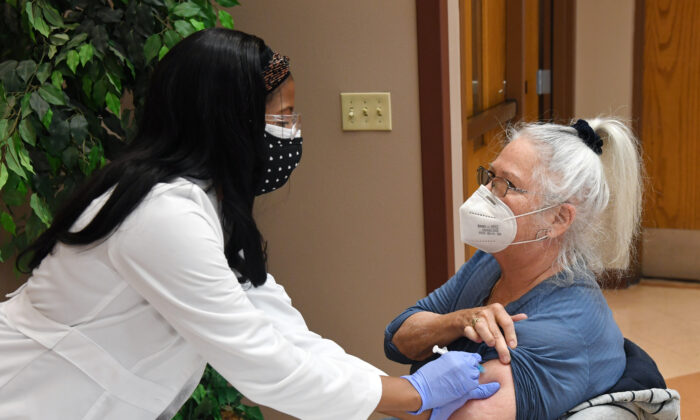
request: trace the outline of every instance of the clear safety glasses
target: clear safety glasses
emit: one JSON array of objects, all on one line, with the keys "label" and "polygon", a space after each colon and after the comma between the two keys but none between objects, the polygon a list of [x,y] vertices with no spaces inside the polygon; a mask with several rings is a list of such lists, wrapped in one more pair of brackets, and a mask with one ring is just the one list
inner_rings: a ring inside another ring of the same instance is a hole
[{"label": "clear safety glasses", "polygon": [[491,171],[480,165],[477,170],[477,180],[479,184],[485,186],[492,182],[492,193],[501,199],[506,196],[508,190],[513,190],[520,193],[527,193],[529,191],[515,187],[508,179],[497,176]]},{"label": "clear safety glasses", "polygon": [[277,136],[287,139],[293,139],[301,137],[301,114],[297,113],[290,114],[265,114],[265,123],[278,128],[274,130]]}]

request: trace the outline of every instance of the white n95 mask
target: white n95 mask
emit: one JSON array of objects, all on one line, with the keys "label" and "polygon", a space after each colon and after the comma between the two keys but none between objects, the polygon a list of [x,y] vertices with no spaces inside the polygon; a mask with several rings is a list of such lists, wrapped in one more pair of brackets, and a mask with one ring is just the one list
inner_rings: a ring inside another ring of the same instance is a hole
[{"label": "white n95 mask", "polygon": [[556,206],[552,206],[515,216],[511,209],[485,186],[481,185],[459,209],[461,237],[463,242],[489,253],[495,253],[501,251],[510,245],[540,241],[546,239],[546,235],[540,238],[525,241],[513,242],[517,232],[517,225],[516,218],[540,212]]}]

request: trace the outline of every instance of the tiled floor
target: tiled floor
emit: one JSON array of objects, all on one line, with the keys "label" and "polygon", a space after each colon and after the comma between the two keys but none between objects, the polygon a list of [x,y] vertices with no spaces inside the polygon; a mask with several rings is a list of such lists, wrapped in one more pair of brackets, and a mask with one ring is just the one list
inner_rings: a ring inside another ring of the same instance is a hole
[{"label": "tiled floor", "polygon": [[605,296],[624,335],[639,345],[655,360],[669,387],[680,391],[682,417],[689,419],[700,418],[700,284],[650,280],[643,280],[638,284],[623,290],[605,290]]}]

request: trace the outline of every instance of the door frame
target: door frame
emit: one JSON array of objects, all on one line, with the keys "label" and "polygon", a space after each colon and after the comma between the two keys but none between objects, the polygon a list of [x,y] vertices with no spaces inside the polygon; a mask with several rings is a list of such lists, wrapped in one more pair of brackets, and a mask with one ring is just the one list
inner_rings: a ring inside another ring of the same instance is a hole
[{"label": "door frame", "polygon": [[[431,292],[450,278],[455,272],[455,255],[452,183],[452,164],[450,106],[448,16],[448,0],[416,0],[419,98],[423,203],[426,293]],[[541,28],[551,23],[551,29],[545,31],[551,35],[547,38],[551,43],[552,86],[551,103],[552,115],[558,119],[570,119],[573,115],[575,36],[575,0],[541,0],[540,10],[546,9],[546,4],[552,4],[550,19],[545,13],[541,19]],[[517,30],[508,30],[507,34],[507,45],[523,46],[512,38],[509,44],[508,39],[518,35]],[[523,51],[510,51],[511,47],[507,47],[507,56],[513,60],[523,56]],[[508,8],[523,7],[523,0],[506,0]],[[514,97],[520,89],[516,89],[516,84],[509,82],[506,86]],[[507,67],[506,75],[517,80],[519,72]],[[469,130],[468,123],[461,125]],[[542,42],[548,42],[541,36]],[[507,11],[507,16],[514,16]]]}]

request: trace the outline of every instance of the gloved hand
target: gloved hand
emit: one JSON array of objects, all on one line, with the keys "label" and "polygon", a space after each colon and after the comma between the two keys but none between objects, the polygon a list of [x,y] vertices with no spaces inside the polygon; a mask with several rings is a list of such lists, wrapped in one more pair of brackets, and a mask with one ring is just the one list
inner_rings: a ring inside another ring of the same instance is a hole
[{"label": "gloved hand", "polygon": [[420,368],[414,374],[403,377],[411,383],[421,396],[422,402],[421,408],[411,414],[418,414],[429,409],[442,406],[468,395],[468,393],[477,388],[479,375],[478,364],[482,357],[478,354],[458,351],[451,351],[428,363]]},{"label": "gloved hand", "polygon": [[447,420],[456,410],[460,408],[468,401],[474,399],[483,399],[491,396],[500,389],[500,384],[496,382],[489,383],[480,385],[469,393],[464,397],[456,400],[443,406],[432,409],[430,420]]}]

